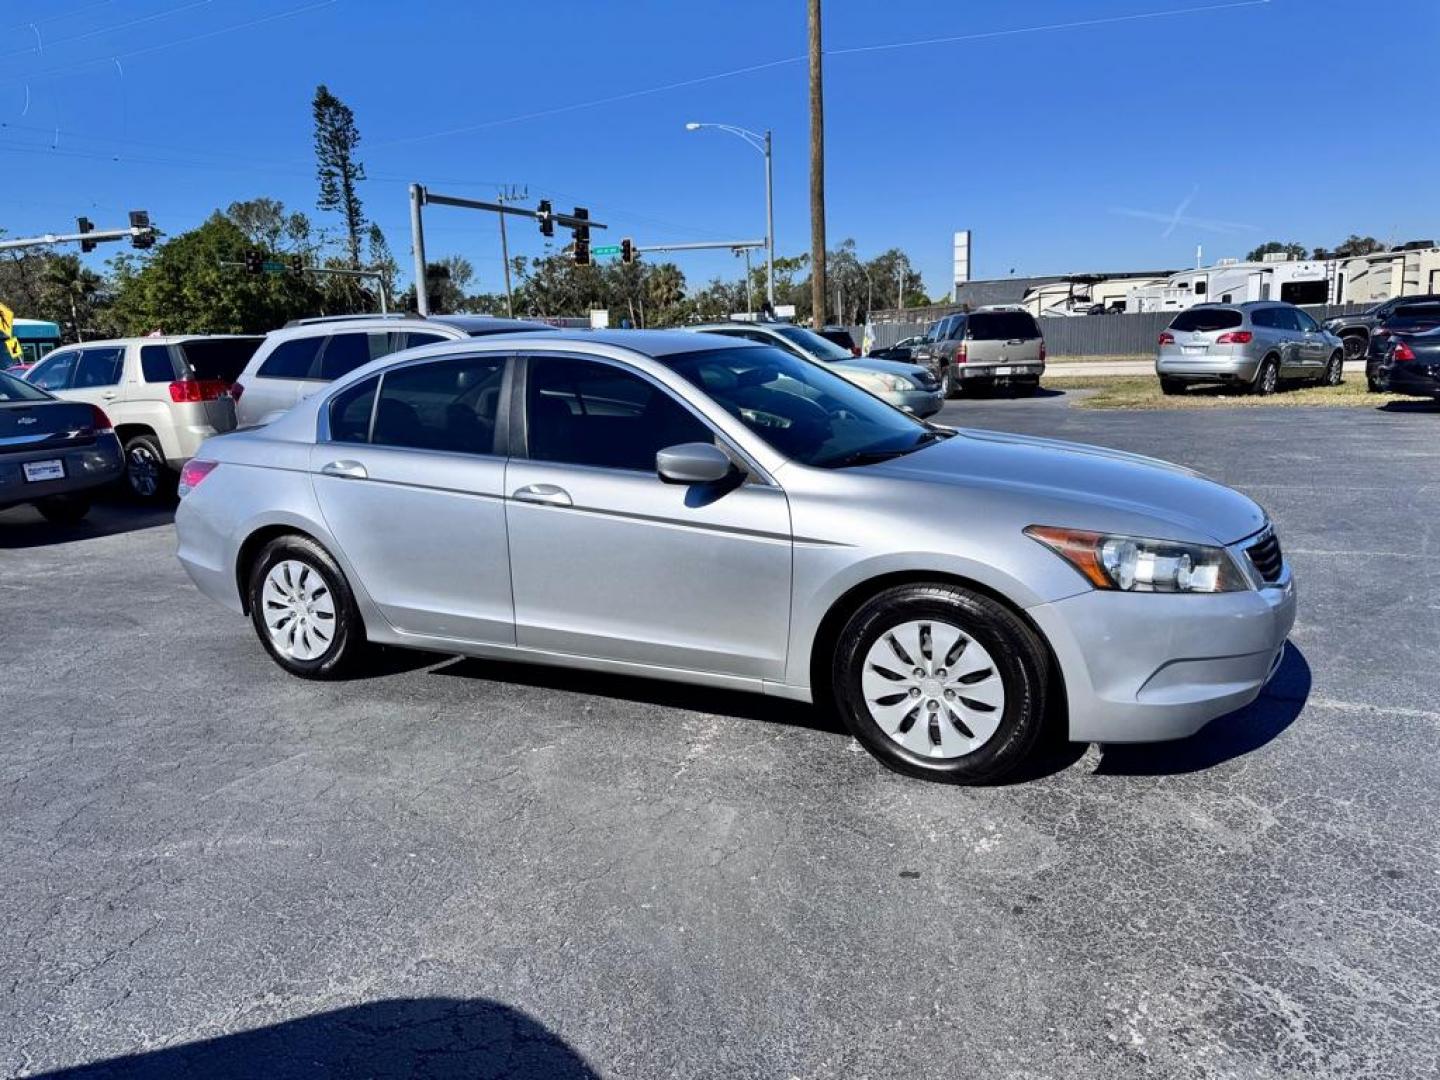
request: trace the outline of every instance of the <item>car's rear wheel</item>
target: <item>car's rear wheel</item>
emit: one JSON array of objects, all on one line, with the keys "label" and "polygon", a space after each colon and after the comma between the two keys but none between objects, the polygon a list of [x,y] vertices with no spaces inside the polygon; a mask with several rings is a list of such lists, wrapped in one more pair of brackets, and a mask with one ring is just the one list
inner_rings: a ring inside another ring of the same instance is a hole
[{"label": "car's rear wheel", "polygon": [[88,514],[92,503],[88,496],[72,495],[58,495],[41,500],[35,504],[37,510],[50,522],[55,524],[70,525],[78,523]]},{"label": "car's rear wheel", "polygon": [[1252,393],[1261,396],[1273,395],[1277,390],[1279,385],[1279,363],[1274,357],[1268,357],[1263,362],[1252,385]]},{"label": "car's rear wheel", "polygon": [[1167,395],[1177,395],[1183,393],[1185,386],[1182,380],[1162,376],[1159,381],[1162,394]]},{"label": "car's rear wheel", "polygon": [[846,724],[857,740],[888,767],[913,776],[956,783],[994,782],[1021,764],[1034,748],[1043,726],[1047,666],[1043,646],[1018,616],[992,598],[956,585],[935,583],[897,586],[870,599],[853,615],[840,635],[833,663],[831,692]]},{"label": "car's rear wheel", "polygon": [[302,678],[323,679],[343,676],[367,648],[363,623],[345,577],[329,553],[311,539],[296,535],[278,537],[265,546],[251,568],[248,581],[249,609],[256,632],[273,659],[289,672]]},{"label": "car's rear wheel", "polygon": [[131,494],[139,501],[150,504],[163,502],[173,494],[174,478],[167,466],[158,440],[153,435],[136,435],[125,442],[126,480]]},{"label": "car's rear wheel", "polygon": [[1341,385],[1343,378],[1343,370],[1344,360],[1342,351],[1335,351],[1327,363],[1322,380],[1323,385],[1333,387]]},{"label": "car's rear wheel", "polygon": [[942,369],[940,375],[940,389],[944,399],[952,399],[958,396],[958,390],[957,381],[954,377],[952,364],[945,364]]}]

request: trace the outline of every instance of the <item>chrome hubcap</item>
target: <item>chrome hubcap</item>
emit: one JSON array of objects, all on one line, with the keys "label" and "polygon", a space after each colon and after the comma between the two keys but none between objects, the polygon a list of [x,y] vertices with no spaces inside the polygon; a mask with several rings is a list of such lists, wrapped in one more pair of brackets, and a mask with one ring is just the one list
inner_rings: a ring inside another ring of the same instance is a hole
[{"label": "chrome hubcap", "polygon": [[296,660],[313,660],[326,653],[334,638],[336,623],[334,601],[328,586],[318,572],[299,560],[285,560],[272,567],[266,576],[262,590],[263,617],[273,644],[282,653]]},{"label": "chrome hubcap", "polygon": [[889,737],[911,752],[930,758],[956,758],[975,752],[993,737],[1004,714],[1005,686],[988,651],[958,627],[943,621],[919,620],[901,623],[879,637],[867,653],[860,686],[870,716]]},{"label": "chrome hubcap", "polygon": [[158,490],[159,474],[159,467],[150,451],[144,447],[135,447],[130,450],[127,461],[127,472],[131,486],[139,495],[150,496]]}]

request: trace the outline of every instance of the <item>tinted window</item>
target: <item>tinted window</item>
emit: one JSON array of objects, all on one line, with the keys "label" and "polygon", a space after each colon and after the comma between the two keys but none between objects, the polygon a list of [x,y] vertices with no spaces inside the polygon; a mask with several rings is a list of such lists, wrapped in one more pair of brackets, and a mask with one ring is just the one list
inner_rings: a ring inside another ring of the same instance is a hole
[{"label": "tinted window", "polygon": [[363,380],[335,395],[330,402],[330,441],[347,442],[368,442],[375,393],[379,380],[377,376]]},{"label": "tinted window", "polygon": [[977,312],[970,315],[968,321],[969,337],[974,340],[998,340],[1031,339],[1040,337],[1040,332],[1032,316],[1027,312],[1006,312]]},{"label": "tinted window", "polygon": [[805,464],[828,467],[851,463],[857,454],[903,453],[934,433],[924,425],[821,366],[807,362],[776,347],[721,349],[665,357],[665,363],[736,417],[782,455]]},{"label": "tinted window", "polygon": [[371,440],[373,444],[464,453],[489,454],[494,453],[494,433],[506,360],[504,356],[487,355],[438,361],[389,371],[383,377]]},{"label": "tinted window", "polygon": [[[413,348],[446,340],[444,336],[419,332],[412,332],[407,335],[403,348]],[[399,351],[398,346],[395,351]]]},{"label": "tinted window", "polygon": [[1238,327],[1242,324],[1242,315],[1238,310],[1227,308],[1200,308],[1196,307],[1180,312],[1170,324],[1170,330],[1186,332],[1209,332]]},{"label": "tinted window", "polygon": [[286,379],[309,378],[315,358],[324,339],[321,335],[311,335],[282,341],[262,363],[257,373],[258,377]]},{"label": "tinted window", "polygon": [[1432,303],[1416,304],[1412,303],[1398,306],[1393,313],[1393,318],[1400,320],[1407,319],[1414,319],[1430,321],[1440,319],[1440,304]]},{"label": "tinted window", "polygon": [[1307,313],[1298,309],[1291,312],[1297,322],[1300,330],[1307,332],[1313,332],[1319,330],[1319,324]]},{"label": "tinted window", "polygon": [[125,351],[123,347],[88,348],[82,351],[71,382],[72,389],[82,389],[118,385],[122,374]]},{"label": "tinted window", "polygon": [[142,379],[147,383],[171,382],[175,380],[177,375],[169,346],[159,345],[142,346],[140,354]]},{"label": "tinted window", "polygon": [[230,338],[189,339],[177,346],[191,375],[196,379],[232,382],[239,377],[263,340],[255,337],[242,337]]},{"label": "tinted window", "polygon": [[1284,308],[1269,309],[1269,313],[1273,321],[1272,325],[1282,330],[1295,332],[1301,328],[1294,309]]},{"label": "tinted window", "polygon": [[67,388],[78,355],[76,351],[55,352],[31,372],[28,379],[32,384],[47,390],[61,390]]},{"label": "tinted window", "polygon": [[406,348],[406,334],[399,332],[355,332],[333,335],[327,342],[321,356],[318,378],[325,380],[334,380],[375,359]]},{"label": "tinted window", "polygon": [[1279,328],[1273,309],[1256,309],[1251,312],[1250,321],[1253,326],[1263,328]]},{"label": "tinted window", "polygon": [[790,325],[775,328],[778,333],[806,354],[816,359],[824,361],[845,361],[854,358],[848,349],[842,348],[809,329]]},{"label": "tinted window", "polygon": [[40,401],[51,400],[50,396],[25,381],[0,371],[0,402],[33,401]]},{"label": "tinted window", "polygon": [[[636,375],[605,364],[554,357],[530,359],[526,403],[528,453],[534,460],[650,472],[655,471],[657,451],[681,443],[714,441],[709,428],[664,391]],[[745,349],[721,351],[770,354],[773,349]]]},{"label": "tinted window", "polygon": [[1197,296],[1202,296],[1207,294],[1208,290],[1208,283],[1207,279],[1202,278],[1196,280],[1194,284],[1194,291]]}]

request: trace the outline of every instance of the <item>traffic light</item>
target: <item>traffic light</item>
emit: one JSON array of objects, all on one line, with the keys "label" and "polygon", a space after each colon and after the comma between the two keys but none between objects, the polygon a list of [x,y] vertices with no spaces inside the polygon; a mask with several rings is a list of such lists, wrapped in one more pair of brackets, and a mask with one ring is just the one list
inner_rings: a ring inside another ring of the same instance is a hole
[{"label": "traffic light", "polygon": [[633,240],[629,237],[621,239],[621,260],[622,264],[631,264],[636,260],[637,254]]},{"label": "traffic light", "polygon": [[551,202],[547,200],[540,200],[537,207],[537,217],[541,234],[550,238],[554,233],[554,224],[552,215]]},{"label": "traffic light", "polygon": [[[78,232],[82,234],[89,234],[94,230],[94,226],[90,219],[86,217],[79,217],[77,220]],[[81,239],[81,251],[87,253],[95,250],[99,244],[95,241],[86,239]]]},{"label": "traffic light", "polygon": [[244,253],[244,268],[247,273],[258,275],[264,273],[264,254],[259,248],[251,248]]},{"label": "traffic light", "polygon": [[578,265],[589,265],[591,261],[590,254],[590,230],[587,222],[588,216],[588,209],[576,206],[573,215],[580,223],[572,227],[574,263]]},{"label": "traffic light", "polygon": [[304,256],[300,254],[294,254],[289,258],[291,272],[297,275],[302,275],[305,270]]},{"label": "traffic light", "polygon": [[154,236],[151,226],[148,212],[143,210],[133,210],[128,213],[131,230],[145,230],[141,232],[132,232],[131,240],[132,246],[136,249],[148,249],[154,245]]}]

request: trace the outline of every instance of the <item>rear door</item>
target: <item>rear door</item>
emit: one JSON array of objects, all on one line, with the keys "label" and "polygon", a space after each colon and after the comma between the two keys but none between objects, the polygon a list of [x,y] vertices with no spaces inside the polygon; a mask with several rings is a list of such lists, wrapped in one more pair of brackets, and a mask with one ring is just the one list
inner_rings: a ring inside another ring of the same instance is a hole
[{"label": "rear door", "polygon": [[242,380],[236,411],[238,422],[242,427],[265,423],[292,407],[298,400],[305,380],[310,377],[325,339],[324,334],[308,334],[280,340],[263,359],[254,375]]}]

